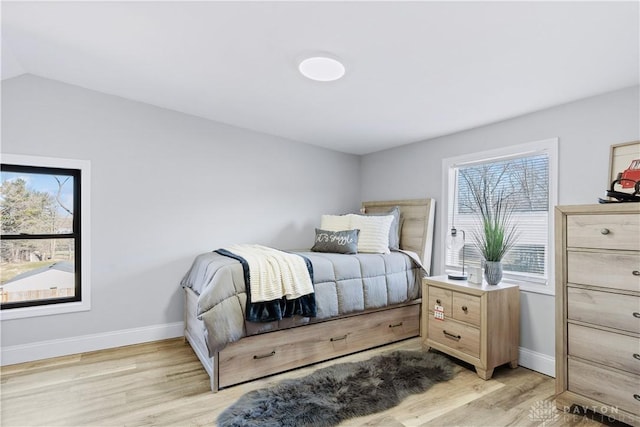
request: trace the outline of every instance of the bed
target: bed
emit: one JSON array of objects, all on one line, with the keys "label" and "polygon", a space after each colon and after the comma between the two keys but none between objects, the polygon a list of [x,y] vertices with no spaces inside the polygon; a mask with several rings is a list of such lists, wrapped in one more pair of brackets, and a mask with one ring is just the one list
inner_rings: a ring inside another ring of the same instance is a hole
[{"label": "bed", "polygon": [[389,254],[336,254],[304,250],[294,252],[307,260],[312,275],[317,303],[316,317],[295,316],[272,321],[253,322],[236,313],[246,302],[243,268],[238,261],[215,251],[198,255],[181,283],[185,293],[185,339],[190,344],[209,376],[212,391],[315,363],[421,335],[421,278],[430,274],[435,205],[433,198],[362,203],[361,213],[368,216],[383,216],[394,209],[398,218],[398,245]]}]

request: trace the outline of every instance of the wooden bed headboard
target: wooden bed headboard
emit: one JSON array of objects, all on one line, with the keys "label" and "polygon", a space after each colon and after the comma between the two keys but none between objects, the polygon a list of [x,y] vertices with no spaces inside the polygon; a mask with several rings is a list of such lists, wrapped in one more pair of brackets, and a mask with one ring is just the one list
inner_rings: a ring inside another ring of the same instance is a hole
[{"label": "wooden bed headboard", "polygon": [[401,226],[400,241],[400,249],[412,251],[418,254],[429,276],[431,273],[435,208],[435,199],[413,199],[411,200],[377,201],[361,203],[365,213],[381,213],[386,212],[396,206],[400,208],[401,215],[400,222]]}]

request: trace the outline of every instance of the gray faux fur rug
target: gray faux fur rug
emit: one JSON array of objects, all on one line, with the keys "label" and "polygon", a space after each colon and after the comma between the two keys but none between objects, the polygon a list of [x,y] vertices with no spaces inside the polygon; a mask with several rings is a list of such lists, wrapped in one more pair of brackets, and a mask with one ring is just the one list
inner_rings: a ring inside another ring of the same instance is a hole
[{"label": "gray faux fur rug", "polygon": [[224,411],[217,420],[219,426],[258,426],[262,427],[301,426],[317,427],[334,426],[347,419],[383,411],[396,405],[409,395],[425,391],[436,382],[449,380],[453,375],[453,364],[446,357],[435,353],[416,351],[395,351],[360,362],[338,364],[320,369],[306,377],[284,381],[271,387],[250,392],[244,395],[235,403]]}]

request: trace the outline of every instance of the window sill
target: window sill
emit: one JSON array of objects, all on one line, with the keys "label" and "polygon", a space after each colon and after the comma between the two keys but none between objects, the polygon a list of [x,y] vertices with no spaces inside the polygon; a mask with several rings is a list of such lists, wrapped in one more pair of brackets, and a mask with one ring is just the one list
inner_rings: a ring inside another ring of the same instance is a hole
[{"label": "window sill", "polygon": [[80,302],[76,302],[62,303],[46,305],[8,309],[0,310],[0,321],[10,320],[34,317],[62,314],[84,311],[89,311],[91,307],[89,301],[82,301]]}]

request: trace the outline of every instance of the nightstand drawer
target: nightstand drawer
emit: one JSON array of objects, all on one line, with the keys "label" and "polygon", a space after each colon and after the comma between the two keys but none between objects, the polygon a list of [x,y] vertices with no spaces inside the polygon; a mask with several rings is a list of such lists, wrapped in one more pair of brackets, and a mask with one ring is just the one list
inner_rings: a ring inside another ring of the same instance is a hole
[{"label": "nightstand drawer", "polygon": [[456,321],[444,318],[446,319],[442,321],[433,319],[429,321],[429,326],[428,335],[430,339],[446,346],[450,348],[455,349],[476,358],[480,356],[480,333],[479,329]]},{"label": "nightstand drawer", "polygon": [[435,304],[442,306],[444,309],[444,316],[449,318],[452,314],[452,291],[443,289],[437,287],[429,286],[428,291],[429,292],[428,299],[429,305],[427,309],[433,313]]},{"label": "nightstand drawer", "polygon": [[614,328],[632,332],[640,332],[640,298],[634,296],[584,289],[580,288],[568,287],[567,292],[568,303],[567,304],[567,313],[568,319],[586,322],[592,324]]},{"label": "nightstand drawer", "polygon": [[462,293],[454,292],[453,295],[453,300],[452,317],[457,320],[470,323],[477,326],[480,326],[480,297]]},{"label": "nightstand drawer", "polygon": [[601,249],[630,250],[640,250],[640,239],[637,238],[640,233],[640,222],[637,215],[615,214],[609,214],[605,215],[572,215],[567,217],[567,248],[575,247]]}]

